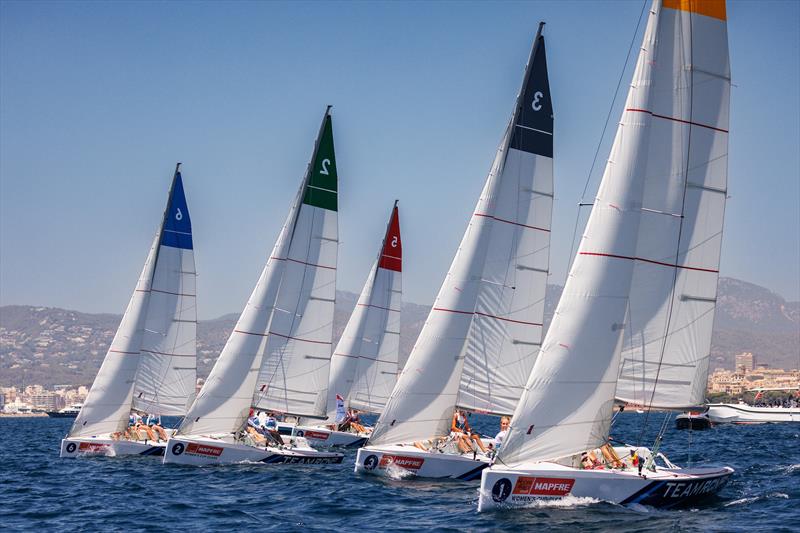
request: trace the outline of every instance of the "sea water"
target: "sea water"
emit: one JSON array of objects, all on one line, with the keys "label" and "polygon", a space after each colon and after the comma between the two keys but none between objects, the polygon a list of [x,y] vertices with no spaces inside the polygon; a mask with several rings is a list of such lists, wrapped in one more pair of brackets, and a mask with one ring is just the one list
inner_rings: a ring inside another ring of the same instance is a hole
[{"label": "sea water", "polygon": [[[41,418],[1,418],[0,423],[0,530],[74,530],[139,531],[161,529],[177,531],[258,530],[306,531],[479,531],[483,530],[628,531],[800,531],[800,424],[720,426],[704,431],[675,430],[671,421],[660,449],[677,465],[731,465],[737,472],[719,496],[697,506],[674,510],[662,510],[641,506],[625,507],[583,498],[539,505],[522,511],[477,512],[477,483],[418,480],[394,480],[353,474],[354,450],[348,450],[341,465],[280,465],[246,464],[199,467],[161,464],[161,458],[147,457],[59,459],[59,445],[73,420]],[[644,414],[624,413],[617,418],[611,435],[617,440],[651,446],[665,413],[651,413],[643,435]],[[496,418],[472,416],[472,428],[491,436],[498,431]]]}]

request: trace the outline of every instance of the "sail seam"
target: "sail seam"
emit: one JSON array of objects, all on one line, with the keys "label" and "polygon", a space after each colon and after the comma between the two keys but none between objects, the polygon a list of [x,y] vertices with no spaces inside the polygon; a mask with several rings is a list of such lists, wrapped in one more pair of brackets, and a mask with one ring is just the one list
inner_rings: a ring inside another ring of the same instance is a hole
[{"label": "sail seam", "polygon": [[527,228],[541,231],[549,233],[551,230],[539,227],[524,224],[500,218],[489,214],[481,213],[474,213],[474,216],[489,218],[497,221],[519,226]]},{"label": "sail seam", "polygon": [[269,257],[272,261],[272,259],[280,261],[288,261],[309,266],[323,268],[327,269],[336,270],[336,267],[327,266],[323,265],[306,262],[290,258]]},{"label": "sail seam", "polygon": [[468,311],[453,310],[453,309],[435,307],[433,310],[438,311],[450,312],[452,313],[470,315],[476,315],[500,320],[505,321],[527,325],[537,326],[541,326],[544,324],[539,323],[516,320],[497,316],[477,311],[472,312]]},{"label": "sail seam", "polygon": [[364,307],[371,307],[389,311],[396,312],[400,312],[400,310],[398,309],[394,309],[386,307],[383,307],[371,304],[365,304],[359,303],[356,305]]},{"label": "sail seam", "polygon": [[167,294],[174,295],[190,297],[196,297],[196,294],[180,293],[162,290],[152,288],[151,287],[150,292],[154,292]]},{"label": "sail seam", "polygon": [[596,256],[630,260],[637,261],[680,269],[684,269],[712,273],[718,273],[718,270],[674,264],[644,258],[596,252],[580,252],[580,255]]},{"label": "sail seam", "polygon": [[725,133],[729,133],[727,130],[704,124],[691,121],[668,116],[654,113],[648,110],[635,108],[627,108],[626,111],[635,112],[645,113],[650,115],[654,117],[673,121],[677,122],[701,127]]}]

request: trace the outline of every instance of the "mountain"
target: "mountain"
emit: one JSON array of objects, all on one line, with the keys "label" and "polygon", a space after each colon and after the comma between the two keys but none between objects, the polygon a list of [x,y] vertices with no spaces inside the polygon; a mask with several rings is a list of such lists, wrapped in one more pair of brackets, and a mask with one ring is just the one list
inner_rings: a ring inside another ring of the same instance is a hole
[{"label": "mountain", "polygon": [[[6,386],[38,383],[49,387],[62,384],[91,384],[121,317],[109,314],[90,314],[55,308],[24,306],[0,306],[0,386]],[[745,351],[754,352],[758,362],[781,368],[800,368],[800,302],[787,302],[780,296],[762,287],[731,278],[721,278],[712,348],[711,368],[733,368],[735,354]],[[207,375],[230,334],[238,315],[228,314],[218,318],[198,322],[198,372],[201,377]],[[404,302],[401,317],[401,352],[405,357],[409,354],[431,307]],[[334,322],[334,338],[338,340],[358,298],[357,294],[341,291],[337,295]],[[546,292],[545,325],[549,323],[563,287],[551,284]]]}]

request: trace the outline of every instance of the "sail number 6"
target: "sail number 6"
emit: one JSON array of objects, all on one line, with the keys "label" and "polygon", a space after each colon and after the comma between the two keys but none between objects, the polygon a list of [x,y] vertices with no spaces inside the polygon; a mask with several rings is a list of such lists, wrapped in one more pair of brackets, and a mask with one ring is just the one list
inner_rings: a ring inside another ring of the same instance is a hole
[{"label": "sail number 6", "polygon": [[532,103],[532,108],[535,112],[541,110],[542,106],[539,102],[540,98],[543,98],[543,93],[539,91],[538,91],[534,93],[534,99]]},{"label": "sail number 6", "polygon": [[328,158],[322,160],[321,165],[322,169],[320,170],[320,174],[325,175],[329,175],[328,167],[331,163],[330,159],[326,159]]},{"label": "sail number 6", "polygon": [[176,211],[175,219],[179,221],[182,220],[183,216],[181,211],[180,208],[177,208],[177,213]]}]

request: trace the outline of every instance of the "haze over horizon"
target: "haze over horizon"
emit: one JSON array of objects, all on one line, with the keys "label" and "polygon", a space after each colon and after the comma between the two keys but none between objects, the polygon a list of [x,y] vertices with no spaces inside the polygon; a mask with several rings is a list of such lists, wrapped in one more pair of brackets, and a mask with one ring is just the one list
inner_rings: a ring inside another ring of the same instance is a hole
[{"label": "haze over horizon", "polygon": [[[555,201],[550,284],[564,284],[578,203],[643,4],[639,2],[553,2],[492,4],[310,3],[172,3],[12,2],[0,2],[0,305],[26,304],[119,314],[124,310],[162,212],[174,163],[181,160],[197,256],[200,319],[240,312],[267,258],[306,166],[325,105],[332,104],[340,182],[339,289],[358,293],[376,254],[393,200],[399,197],[404,254],[404,300],[428,306],[433,302],[476,202],[512,107],[538,20],[546,20],[548,65],[555,110]],[[800,2],[729,1],[728,20],[733,81],[729,168],[729,195],[720,274],[767,287],[791,302],[800,298]],[[631,74],[630,59],[584,201],[591,201],[602,173]],[[634,55],[640,43],[643,24],[634,40]]]}]

